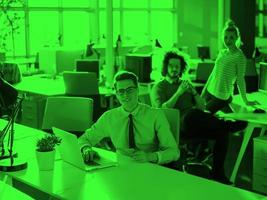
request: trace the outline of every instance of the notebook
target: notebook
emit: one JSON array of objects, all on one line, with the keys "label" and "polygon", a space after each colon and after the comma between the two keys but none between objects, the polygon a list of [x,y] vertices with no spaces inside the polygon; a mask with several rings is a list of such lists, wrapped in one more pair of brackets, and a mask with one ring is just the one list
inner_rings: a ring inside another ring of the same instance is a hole
[{"label": "notebook", "polygon": [[90,171],[114,166],[117,166],[117,163],[116,156],[114,156],[114,153],[103,149],[93,147],[93,150],[97,152],[99,154],[100,158],[89,163],[85,163],[82,156],[78,142],[78,140],[76,136],[70,133],[60,129],[53,127],[52,126],[53,133],[57,136],[61,138],[62,140],[61,144],[58,147],[61,157],[62,160],[76,167],[86,171]]}]

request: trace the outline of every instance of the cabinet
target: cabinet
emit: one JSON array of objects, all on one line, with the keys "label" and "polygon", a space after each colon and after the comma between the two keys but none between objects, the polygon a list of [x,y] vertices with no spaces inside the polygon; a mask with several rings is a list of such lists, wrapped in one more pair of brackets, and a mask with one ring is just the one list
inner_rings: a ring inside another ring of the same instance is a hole
[{"label": "cabinet", "polygon": [[262,136],[254,138],[254,143],[253,162],[253,190],[266,194],[267,194],[267,135],[263,136]]},{"label": "cabinet", "polygon": [[45,107],[46,99],[45,97],[37,96],[30,96],[32,97],[25,98],[22,103],[22,109],[21,120],[21,124],[26,125],[31,127],[40,129],[42,125],[42,123],[44,112]]}]

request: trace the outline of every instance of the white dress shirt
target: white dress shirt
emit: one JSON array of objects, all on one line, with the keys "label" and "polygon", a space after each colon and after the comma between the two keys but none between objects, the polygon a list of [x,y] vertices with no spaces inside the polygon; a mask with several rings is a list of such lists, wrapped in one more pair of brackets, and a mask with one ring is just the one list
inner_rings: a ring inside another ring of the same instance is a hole
[{"label": "white dress shirt", "polygon": [[[162,164],[177,160],[179,156],[179,152],[177,144],[172,133],[168,122],[162,110],[155,108],[153,108],[147,105],[139,103],[136,109],[131,113],[133,116],[134,131],[136,148],[145,152],[156,152],[158,156],[158,163]],[[128,117],[130,113],[125,111],[122,107],[118,107],[110,110],[104,113],[95,124],[93,124],[91,128],[87,129],[85,133],[79,138],[79,142],[82,146],[87,145],[93,146],[100,142],[104,137],[110,137],[117,151],[118,150],[124,150],[129,149],[128,144],[128,135],[129,119]]]}]

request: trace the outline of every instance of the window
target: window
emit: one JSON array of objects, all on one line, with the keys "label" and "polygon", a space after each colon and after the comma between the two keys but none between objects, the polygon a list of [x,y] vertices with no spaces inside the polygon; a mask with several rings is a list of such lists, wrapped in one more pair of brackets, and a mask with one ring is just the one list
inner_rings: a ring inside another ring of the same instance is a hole
[{"label": "window", "polygon": [[64,46],[68,47],[81,48],[85,48],[92,38],[91,37],[90,31],[94,31],[95,30],[90,30],[90,16],[87,12],[75,11],[69,11],[71,12],[65,11],[67,12],[63,12],[63,36]]},{"label": "window", "polygon": [[171,8],[169,9],[173,8],[173,0],[152,0],[149,2],[151,2],[151,6],[152,10],[154,8]]},{"label": "window", "polygon": [[122,14],[124,14],[123,29],[124,27],[124,37],[125,43],[136,44],[141,44],[139,43],[146,44],[149,42],[148,25],[148,12],[142,11],[126,11]]},{"label": "window", "polygon": [[123,0],[123,7],[126,8],[148,8],[148,0],[133,0],[135,1],[131,0]]},{"label": "window", "polygon": [[[113,14],[113,42],[115,45],[116,41],[116,40],[119,34],[121,34],[120,29],[120,13],[118,11],[114,11]],[[100,11],[99,23],[100,37],[100,43],[103,43],[104,41],[103,35],[104,36],[106,36],[106,11]]]},{"label": "window", "polygon": [[[106,1],[108,0],[99,0],[99,7],[102,8],[106,8]],[[113,0],[113,8],[119,8],[120,6],[120,0]]]},{"label": "window", "polygon": [[151,14],[151,35],[153,40],[158,39],[162,46],[168,48],[172,46],[174,42],[174,30],[173,15],[171,12],[165,11],[152,11]]},{"label": "window", "polygon": [[[6,28],[1,30],[1,32],[0,34],[4,32],[7,33],[6,42],[5,40],[6,46],[7,56],[14,56],[12,55],[19,56],[24,56],[26,55],[25,48],[25,27],[24,16],[24,12],[19,11],[13,12],[15,11],[10,11],[7,15],[11,18],[16,18],[19,20],[15,20],[13,25],[14,29],[13,30],[14,40],[13,42],[12,35],[11,26],[6,26]],[[6,20],[4,19],[2,18],[2,20]]]},{"label": "window", "polygon": [[28,6],[31,7],[58,7],[58,0],[28,0]]},{"label": "window", "polygon": [[90,2],[92,1],[86,0],[63,0],[62,2],[62,6],[65,7],[90,7]]},{"label": "window", "polygon": [[41,48],[45,46],[58,46],[59,27],[58,26],[58,12],[52,11],[31,11],[29,14],[29,27],[30,47],[30,53],[31,55],[35,55],[39,50]]}]

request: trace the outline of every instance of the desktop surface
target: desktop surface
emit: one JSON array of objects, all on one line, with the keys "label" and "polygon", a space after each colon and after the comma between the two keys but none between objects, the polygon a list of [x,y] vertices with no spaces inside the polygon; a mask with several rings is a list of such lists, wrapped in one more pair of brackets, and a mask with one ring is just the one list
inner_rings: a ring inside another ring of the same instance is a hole
[{"label": "desktop surface", "polygon": [[[25,146],[27,146],[27,152],[23,156],[27,154],[28,168],[22,171],[6,173],[16,182],[27,185],[28,187],[36,189],[58,198],[83,200],[84,199],[99,199],[103,200],[108,199],[120,200],[150,199],[159,200],[164,199],[168,200],[179,199],[189,199],[207,200],[211,199],[222,200],[228,199],[243,200],[262,200],[266,197],[247,191],[220,183],[173,170],[155,164],[147,163],[142,163],[120,164],[116,167],[96,170],[88,173],[62,161],[57,155],[55,163],[54,170],[44,171],[39,170],[35,156],[35,149],[36,137],[43,132],[36,130],[36,136],[30,136],[23,139],[15,140],[18,153],[25,151]],[[29,127],[21,126],[19,131],[15,123],[15,129],[18,135],[21,131],[27,132]]]}]

